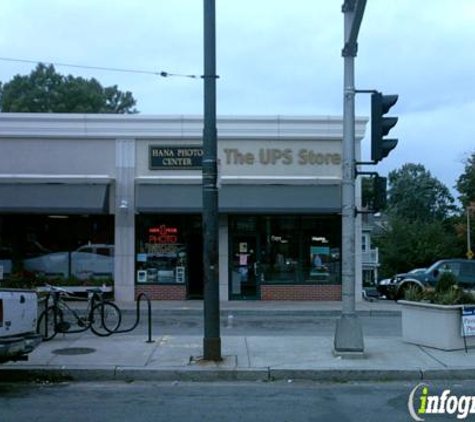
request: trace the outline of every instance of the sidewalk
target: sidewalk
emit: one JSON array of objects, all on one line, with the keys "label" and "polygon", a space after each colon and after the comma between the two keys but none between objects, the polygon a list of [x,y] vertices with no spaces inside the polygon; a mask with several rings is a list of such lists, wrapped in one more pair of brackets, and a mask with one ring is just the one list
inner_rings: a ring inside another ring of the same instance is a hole
[{"label": "sidewalk", "polygon": [[[0,381],[25,380],[93,380],[97,381],[114,380],[131,381],[138,380],[175,381],[228,381],[233,380],[252,381],[295,380],[331,381],[370,381],[409,380],[414,381],[438,379],[475,379],[475,350],[446,352],[405,343],[399,337],[365,337],[365,357],[361,359],[341,359],[332,354],[333,338],[329,336],[250,336],[228,336],[223,329],[221,333],[223,362],[218,363],[201,361],[203,334],[191,336],[168,335],[160,332],[158,327],[154,327],[152,343],[146,343],[147,335],[117,334],[106,338],[97,337],[90,333],[59,335],[52,341],[43,343],[30,356],[29,361],[4,364],[0,366]],[[282,312],[311,311],[316,308],[333,312],[337,310],[335,303],[317,304],[278,303],[268,304],[261,302],[248,305],[244,302],[231,302],[220,307],[226,311]],[[173,303],[153,302],[152,307],[154,312],[162,310],[187,308],[196,311],[201,309],[203,302],[191,302]],[[360,312],[397,312],[397,303],[369,302],[358,306]]]}]

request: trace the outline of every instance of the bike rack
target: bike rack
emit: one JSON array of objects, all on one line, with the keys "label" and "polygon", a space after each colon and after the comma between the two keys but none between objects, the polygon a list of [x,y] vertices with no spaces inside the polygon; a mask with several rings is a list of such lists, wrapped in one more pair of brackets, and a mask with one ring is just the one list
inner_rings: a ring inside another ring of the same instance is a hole
[{"label": "bike rack", "polygon": [[118,330],[113,332],[112,334],[118,334],[127,333],[133,331],[138,325],[140,321],[140,301],[143,297],[147,301],[148,311],[148,339],[145,343],[153,343],[152,336],[152,322],[151,307],[151,303],[150,299],[146,293],[143,292],[138,295],[137,299],[136,314],[136,320],[134,324],[131,328],[123,330]]},{"label": "bike rack", "polygon": [[[153,343],[152,336],[152,322],[151,307],[151,303],[150,299],[146,293],[143,292],[138,295],[137,299],[136,314],[136,320],[134,324],[131,328],[122,330],[117,330],[110,334],[116,334],[127,333],[133,331],[137,327],[140,322],[140,302],[143,297],[147,301],[148,311],[148,339],[145,343]],[[45,337],[49,336],[48,335],[48,312],[46,312],[44,320],[45,328]],[[55,293],[48,292],[45,301],[45,309],[48,309],[50,297]]]}]

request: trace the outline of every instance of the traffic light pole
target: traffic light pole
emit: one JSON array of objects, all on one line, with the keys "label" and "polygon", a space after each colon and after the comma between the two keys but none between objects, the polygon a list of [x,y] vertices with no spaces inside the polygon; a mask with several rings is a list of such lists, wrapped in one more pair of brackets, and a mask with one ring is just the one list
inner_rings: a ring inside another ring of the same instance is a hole
[{"label": "traffic light pole", "polygon": [[345,46],[343,50],[344,62],[344,80],[343,135],[343,163],[342,186],[342,315],[337,321],[334,342],[334,354],[343,357],[363,357],[364,351],[364,343],[361,322],[356,313],[355,289],[356,285],[355,246],[356,223],[355,218],[355,130],[355,99],[354,64],[357,47],[356,40],[359,28],[354,26],[360,24],[364,10],[365,2],[360,3],[356,0],[346,0],[343,6],[344,20]]}]

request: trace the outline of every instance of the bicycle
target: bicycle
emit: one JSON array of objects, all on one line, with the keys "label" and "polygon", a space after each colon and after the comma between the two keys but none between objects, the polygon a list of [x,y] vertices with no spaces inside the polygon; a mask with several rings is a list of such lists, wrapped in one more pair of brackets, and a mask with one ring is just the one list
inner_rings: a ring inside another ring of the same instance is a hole
[{"label": "bicycle", "polygon": [[[103,298],[103,291],[99,288],[91,288],[86,290],[88,294],[87,301],[87,307],[85,311],[75,310],[68,305],[65,299],[70,298],[78,299],[73,293],[63,288],[55,286],[47,286],[49,289],[49,294],[46,303],[46,309],[39,315],[37,326],[37,332],[43,336],[43,340],[46,341],[53,339],[59,333],[78,333],[83,332],[89,329],[95,334],[103,337],[108,336],[117,331],[121,323],[121,312],[117,305]],[[52,296],[52,305],[49,305],[49,297]]]}]

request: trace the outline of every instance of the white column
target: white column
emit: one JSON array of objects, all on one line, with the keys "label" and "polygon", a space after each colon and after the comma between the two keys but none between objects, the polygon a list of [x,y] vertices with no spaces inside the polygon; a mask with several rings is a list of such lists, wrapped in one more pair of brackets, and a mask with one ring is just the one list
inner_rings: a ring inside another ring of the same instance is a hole
[{"label": "white column", "polygon": [[115,198],[115,250],[114,281],[115,299],[119,302],[133,302],[135,298],[135,191],[135,140],[130,138],[121,138],[116,140],[116,175]]}]

